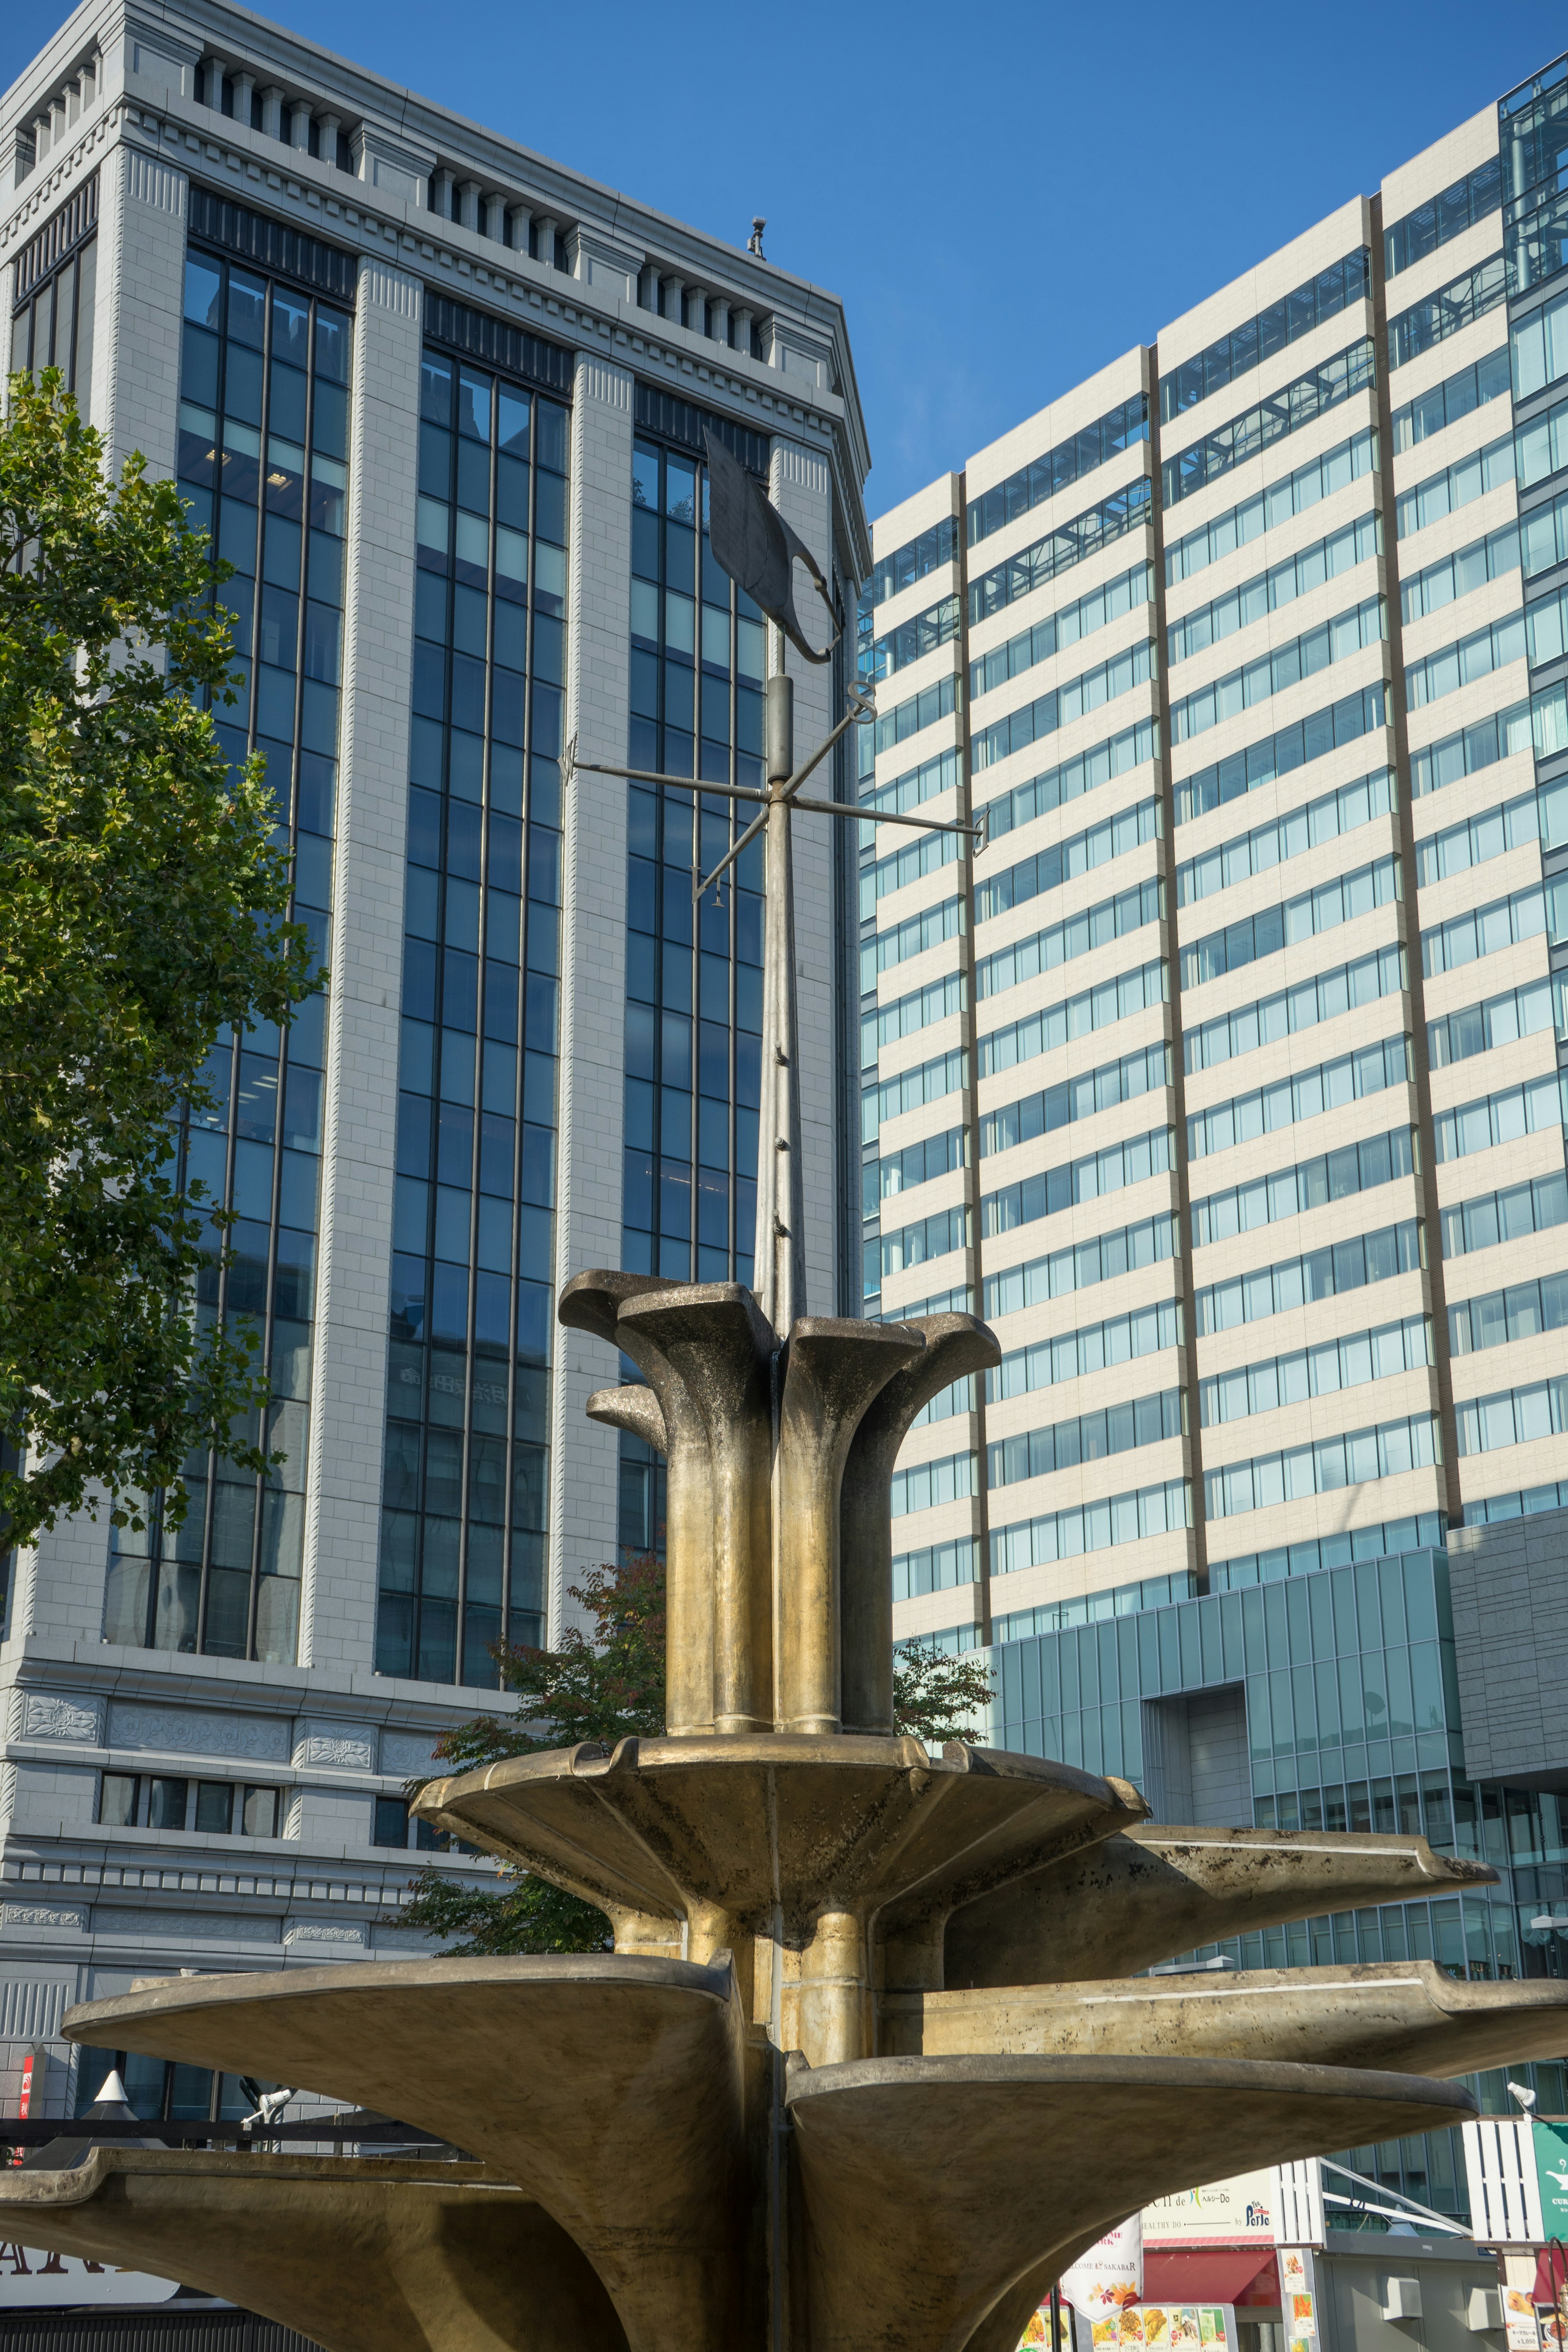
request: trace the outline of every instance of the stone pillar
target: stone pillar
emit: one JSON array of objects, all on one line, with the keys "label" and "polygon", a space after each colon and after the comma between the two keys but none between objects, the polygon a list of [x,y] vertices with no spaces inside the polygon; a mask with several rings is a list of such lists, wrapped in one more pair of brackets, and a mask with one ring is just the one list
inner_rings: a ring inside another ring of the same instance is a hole
[{"label": "stone pillar", "polygon": [[35,118],[33,127],[35,152],[35,164],[41,163],[48,152],[51,139],[51,115],[46,109]]},{"label": "stone pillar", "polygon": [[249,73],[242,71],[234,76],[234,120],[247,129],[252,128],[253,101],[255,89],[255,77]]},{"label": "stone pillar", "polygon": [[555,241],[559,225],[554,217],[546,215],[538,216],[538,257],[542,266],[553,269],[555,263]]},{"label": "stone pillar", "polygon": [[454,202],[455,174],[448,169],[443,167],[434,173],[432,208],[437,216],[446,219],[454,218]]},{"label": "stone pillar", "polygon": [[289,142],[295,150],[309,152],[311,109],[308,102],[301,100],[292,103],[289,109]]},{"label": "stone pillar", "polygon": [[63,92],[52,100],[50,109],[51,125],[51,149],[64,141],[68,129],[68,109]]},{"label": "stone pillar", "polygon": [[531,215],[526,206],[513,206],[507,213],[508,240],[511,248],[526,257],[530,251]]},{"label": "stone pillar", "polygon": [[714,297],[711,303],[711,337],[727,347],[730,337],[730,307],[727,299],[721,297]]},{"label": "stone pillar", "polygon": [[342,129],[342,118],[335,113],[327,112],[318,118],[320,160],[335,169],[338,164],[338,142]]},{"label": "stone pillar", "polygon": [[685,289],[684,282],[677,277],[668,277],[661,283],[660,312],[663,317],[679,324],[684,324],[684,303]]},{"label": "stone pillar", "polygon": [[468,180],[461,184],[457,217],[460,225],[470,230],[477,232],[479,226],[479,204],[481,194],[480,184],[477,181]]},{"label": "stone pillar", "polygon": [[[578,771],[565,806],[560,1127],[562,1157],[557,1222],[557,1283],[589,1266],[619,1266],[621,1241],[626,927],[626,787],[623,781]],[[577,361],[574,409],[570,535],[572,608],[568,649],[567,733],[584,758],[624,762],[629,670],[628,615],[634,395],[630,373],[584,354]],[[552,1433],[548,1641],[561,1638],[564,1585],[586,1565],[614,1558],[617,1529],[617,1434],[584,1418],[588,1394],[618,1380],[615,1350],[601,1340],[557,1328]]]},{"label": "stone pillar", "polygon": [[[212,57],[204,62],[201,70],[204,102],[214,113],[221,113],[225,67],[221,58]],[[87,79],[83,76],[83,105],[87,103]]]},{"label": "stone pillar", "polygon": [[[836,1132],[832,818],[797,814],[793,821],[796,978],[807,1299],[810,1313],[831,1316],[837,1306]],[[769,495],[831,579],[833,553],[831,485],[826,457],[813,449],[776,437],[773,444]],[[786,669],[795,681],[795,742],[797,760],[817,745],[833,723],[830,703],[831,665],[809,666],[786,645]],[[832,626],[805,573],[796,568],[797,606],[808,643],[825,644]],[[830,769],[818,771],[822,797],[830,797]]]},{"label": "stone pillar", "polygon": [[754,314],[749,308],[737,307],[731,312],[732,347],[749,356],[752,351],[752,330]]},{"label": "stone pillar", "polygon": [[637,300],[638,306],[657,313],[658,309],[659,281],[658,265],[650,260],[644,263],[638,276]]},{"label": "stone pillar", "polygon": [[485,196],[483,209],[483,232],[487,237],[500,244],[506,242],[506,201],[504,195],[493,193]]},{"label": "stone pillar", "polygon": [[373,1668],[396,1116],[415,548],[413,485],[417,467],[422,294],[418,281],[379,261],[361,261],[353,350],[345,639],[320,1263],[300,1661],[346,1676]]},{"label": "stone pillar", "polygon": [[280,142],[284,140],[283,113],[285,92],[279,88],[272,85],[262,91],[262,116],[261,128],[264,135]]}]

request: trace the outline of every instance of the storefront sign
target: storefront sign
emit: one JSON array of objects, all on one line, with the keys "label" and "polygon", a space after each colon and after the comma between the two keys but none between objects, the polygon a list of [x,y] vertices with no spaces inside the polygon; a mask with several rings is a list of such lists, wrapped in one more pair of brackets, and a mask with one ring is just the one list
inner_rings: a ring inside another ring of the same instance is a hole
[{"label": "storefront sign", "polygon": [[1292,2247],[1281,2249],[1279,2259],[1287,2352],[1319,2352],[1314,2258],[1309,2250]]},{"label": "storefront sign", "polygon": [[1143,2236],[1148,2243],[1241,2244],[1258,2241],[1273,2242],[1276,2210],[1275,2181],[1272,2168],[1247,2172],[1155,2200],[1142,2211]]}]

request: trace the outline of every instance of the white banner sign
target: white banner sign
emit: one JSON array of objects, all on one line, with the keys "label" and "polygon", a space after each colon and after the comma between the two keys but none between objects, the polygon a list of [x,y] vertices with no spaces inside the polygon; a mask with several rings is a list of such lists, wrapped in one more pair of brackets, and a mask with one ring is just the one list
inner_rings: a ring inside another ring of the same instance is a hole
[{"label": "white banner sign", "polygon": [[1060,2294],[1091,2322],[1104,2319],[1142,2296],[1143,2277],[1142,2216],[1134,2215],[1105,2236],[1061,2276]]}]

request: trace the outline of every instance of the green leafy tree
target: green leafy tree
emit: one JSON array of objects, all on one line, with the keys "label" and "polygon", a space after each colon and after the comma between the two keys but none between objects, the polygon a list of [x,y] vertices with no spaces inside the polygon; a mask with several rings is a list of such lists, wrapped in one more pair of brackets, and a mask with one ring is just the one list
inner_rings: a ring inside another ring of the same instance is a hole
[{"label": "green leafy tree", "polygon": [[285,922],[290,877],[260,759],[232,769],[203,700],[232,701],[227,616],[212,608],[209,541],[191,529],[173,484],[150,482],[137,455],[110,481],[102,445],[50,373],[12,376],[0,436],[0,1546],[26,1543],[65,1514],[106,1497],[115,1524],[141,1526],[141,1497],[163,1486],[171,1525],[184,1516],[183,1461],[208,1445],[250,1469],[266,1466],[245,1425],[265,1392],[250,1333],[224,1329],[193,1304],[196,1276],[230,1219],[174,1190],[172,1133],[185,1104],[213,1108],[200,1076],[219,1032],[232,1024],[284,1023],[319,984],[304,929]]},{"label": "green leafy tree", "polygon": [[[434,1753],[451,1771],[468,1771],[507,1758],[595,1740],[610,1747],[623,1736],[659,1736],[665,1729],[665,1570],[657,1556],[646,1555],[593,1570],[569,1592],[588,1615],[587,1632],[573,1628],[558,1651],[496,1646],[502,1682],[524,1702],[517,1716],[481,1716],[444,1734]],[[599,1908],[530,1874],[503,1868],[498,1890],[460,1885],[429,1865],[410,1882],[410,1902],[382,1923],[462,1939],[448,1946],[452,1958],[608,1949],[609,1924]],[[973,1739],[992,1689],[992,1675],[976,1659],[942,1655],[909,1642],[894,1652],[894,1700],[897,1728],[935,1746],[955,1738]]]}]

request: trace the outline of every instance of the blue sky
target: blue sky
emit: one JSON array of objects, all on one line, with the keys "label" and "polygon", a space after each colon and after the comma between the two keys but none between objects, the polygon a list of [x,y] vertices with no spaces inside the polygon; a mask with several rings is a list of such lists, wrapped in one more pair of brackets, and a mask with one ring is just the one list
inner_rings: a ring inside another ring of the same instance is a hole
[{"label": "blue sky", "polygon": [[[621,0],[561,8],[434,7],[406,0],[285,0],[264,10],[335,49],[701,228],[743,244],[753,212],[768,215],[768,257],[845,296],[873,456],[868,506],[879,513],[1159,327],[1568,47],[1568,8],[1520,0],[1500,8],[1426,0],[1322,0],[1314,5],[1016,5],[1002,0],[875,5],[799,0],[789,9],[690,5],[656,11]],[[12,8],[0,29],[0,84],[9,83],[47,34],[45,13]]]}]

